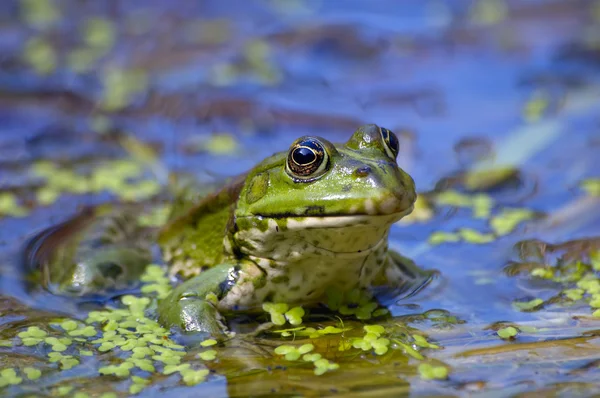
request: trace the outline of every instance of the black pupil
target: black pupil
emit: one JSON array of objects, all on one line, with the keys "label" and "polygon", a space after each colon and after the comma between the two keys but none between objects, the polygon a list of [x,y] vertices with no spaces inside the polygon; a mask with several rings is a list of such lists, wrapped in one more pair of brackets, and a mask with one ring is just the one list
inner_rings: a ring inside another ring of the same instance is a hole
[{"label": "black pupil", "polygon": [[315,153],[311,150],[309,148],[305,148],[301,147],[294,150],[292,157],[295,162],[300,165],[306,165],[311,163],[315,161],[316,157]]},{"label": "black pupil", "polygon": [[389,147],[391,148],[394,153],[397,153],[399,149],[399,144],[397,138],[394,133],[393,133],[387,129],[383,128],[384,135],[387,139]]}]

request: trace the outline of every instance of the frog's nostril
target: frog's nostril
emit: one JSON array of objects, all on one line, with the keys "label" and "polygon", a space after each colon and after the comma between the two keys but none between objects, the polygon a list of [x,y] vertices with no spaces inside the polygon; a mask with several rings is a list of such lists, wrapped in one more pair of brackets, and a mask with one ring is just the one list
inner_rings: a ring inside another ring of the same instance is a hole
[{"label": "frog's nostril", "polygon": [[371,167],[367,166],[364,166],[357,168],[354,173],[356,177],[364,177],[368,176],[371,172],[372,171]]}]

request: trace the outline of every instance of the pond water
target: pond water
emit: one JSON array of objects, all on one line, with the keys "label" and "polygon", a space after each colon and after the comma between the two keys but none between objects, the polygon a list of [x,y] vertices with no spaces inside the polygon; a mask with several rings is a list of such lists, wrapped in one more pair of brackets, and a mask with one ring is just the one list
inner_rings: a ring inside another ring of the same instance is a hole
[{"label": "pond water", "polygon": [[[158,396],[373,396],[444,395],[527,396],[535,393],[591,396],[600,393],[600,278],[600,1],[573,0],[377,1],[274,0],[268,1],[133,1],[5,0],[0,8],[0,393],[7,396]],[[299,135],[316,134],[334,142],[346,141],[358,126],[373,122],[397,133],[400,139],[399,165],[413,176],[421,199],[412,215],[391,228],[390,245],[425,269],[439,271],[439,277],[413,297],[384,300],[393,317],[365,321],[315,314],[304,326],[346,328],[343,333],[291,338],[268,333],[254,343],[260,352],[235,339],[198,358],[208,347],[180,347],[181,335],[164,336],[167,354],[138,352],[148,366],[133,365],[121,373],[107,367],[122,364],[132,348],[103,348],[108,317],[95,324],[88,311],[120,307],[120,298],[94,304],[51,295],[24,283],[23,246],[37,232],[76,215],[84,207],[110,202],[137,202],[146,208],[164,203],[174,177],[193,181],[201,193],[220,181],[245,171],[274,152],[285,150]],[[311,360],[286,360],[272,348],[287,343],[309,344],[333,366],[319,376]],[[360,349],[364,323],[384,325],[389,350],[378,356],[375,346]],[[75,330],[84,330],[86,318],[95,329],[91,335],[72,333],[69,318],[80,320]],[[345,340],[355,347],[339,350]],[[171,364],[168,354],[182,357]]]}]

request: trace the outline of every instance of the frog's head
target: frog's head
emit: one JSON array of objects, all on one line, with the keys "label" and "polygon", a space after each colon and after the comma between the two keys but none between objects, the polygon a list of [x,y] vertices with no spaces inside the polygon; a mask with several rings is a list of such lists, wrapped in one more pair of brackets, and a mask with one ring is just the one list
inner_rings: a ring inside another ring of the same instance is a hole
[{"label": "frog's head", "polygon": [[306,242],[321,249],[336,252],[360,252],[374,247],[386,237],[390,225],[412,211],[416,196],[413,179],[396,164],[399,147],[398,138],[390,131],[372,124],[360,127],[344,145],[334,145],[322,137],[304,136],[293,142],[288,151],[268,158],[251,171],[240,194],[235,215],[237,234],[244,241],[254,241],[249,244],[257,250],[257,239],[265,244],[288,238]]}]

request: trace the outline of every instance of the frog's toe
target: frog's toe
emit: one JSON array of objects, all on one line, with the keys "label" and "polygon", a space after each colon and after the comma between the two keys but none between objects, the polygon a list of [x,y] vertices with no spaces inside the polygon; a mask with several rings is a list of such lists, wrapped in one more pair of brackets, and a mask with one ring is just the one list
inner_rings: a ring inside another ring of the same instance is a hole
[{"label": "frog's toe", "polygon": [[395,301],[401,299],[405,299],[413,296],[431,283],[438,276],[438,271],[422,269],[418,266],[412,260],[393,251],[390,251],[386,271],[387,285],[382,289],[378,289],[377,295],[380,302],[384,302],[388,299]]},{"label": "frog's toe", "polygon": [[204,332],[209,334],[213,337],[221,340],[227,337],[226,331],[226,327],[221,320],[221,316],[213,304],[206,300],[195,296],[171,297],[166,298],[159,306],[158,310],[160,322],[167,327],[175,327],[187,332]]}]

